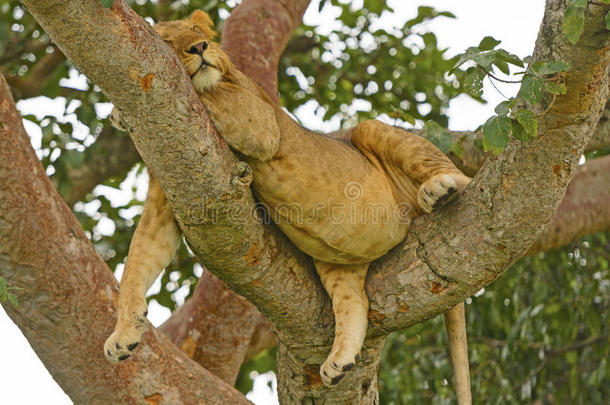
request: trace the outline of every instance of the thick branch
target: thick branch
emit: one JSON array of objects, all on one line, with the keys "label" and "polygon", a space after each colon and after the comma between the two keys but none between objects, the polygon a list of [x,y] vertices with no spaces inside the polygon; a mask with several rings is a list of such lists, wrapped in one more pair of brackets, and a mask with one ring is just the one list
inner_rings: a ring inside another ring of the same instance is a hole
[{"label": "thick branch", "polygon": [[566,76],[568,94],[557,97],[551,109],[539,119],[540,137],[528,142],[513,141],[497,158],[489,159],[460,198],[440,211],[416,220],[406,240],[393,254],[383,258],[372,267],[367,284],[373,314],[379,314],[374,323],[387,330],[407,326],[445,309],[493,281],[512,263],[522,256],[548,223],[561,200],[608,97],[609,38],[603,24],[606,10],[596,7],[587,8],[584,34],[576,46],[570,45],[560,31],[567,1],[549,0],[531,62],[561,60],[568,62],[572,68]]},{"label": "thick branch", "polygon": [[246,73],[260,85],[274,101],[278,102],[277,81],[277,72],[279,59],[294,30],[301,24],[302,16],[311,0],[252,0],[244,2],[231,13],[231,24],[227,24],[224,29],[221,43],[233,62],[241,69],[247,67]]},{"label": "thick branch", "polygon": [[599,120],[595,131],[588,145],[587,146],[586,151],[589,152],[604,148],[610,148],[610,100],[606,105],[606,106]]},{"label": "thick branch", "polygon": [[240,367],[247,355],[251,339],[258,325],[261,315],[253,305],[227,288],[221,280],[206,271],[199,281],[203,287],[197,287],[193,295],[183,306],[176,310],[172,316],[161,328],[181,350],[212,373],[231,385],[235,383]]},{"label": "thick branch", "polygon": [[11,87],[16,99],[22,99],[39,96],[41,91],[46,85],[50,75],[61,63],[65,62],[65,57],[58,48],[53,47],[53,51],[44,55],[35,65],[31,73],[24,77],[11,76],[7,76],[6,80]]},{"label": "thick branch", "polygon": [[21,306],[17,311],[9,305],[4,308],[24,334],[54,378],[75,403],[160,403],[165,401],[177,404],[208,403],[249,403],[242,395],[181,353],[169,340],[149,326],[136,359],[128,364],[111,365],[102,354],[103,342],[111,332],[115,321],[115,307],[118,296],[118,286],[112,274],[86,237],[77,220],[55,190],[33,150],[10,95],[8,85],[0,74],[0,274],[11,286],[23,288],[15,291]]},{"label": "thick branch", "polygon": [[555,213],[552,220],[534,244],[529,248],[528,255],[564,245],[585,235],[610,228],[610,155],[587,162],[584,166],[579,167],[567,190],[566,194],[560,206]]}]

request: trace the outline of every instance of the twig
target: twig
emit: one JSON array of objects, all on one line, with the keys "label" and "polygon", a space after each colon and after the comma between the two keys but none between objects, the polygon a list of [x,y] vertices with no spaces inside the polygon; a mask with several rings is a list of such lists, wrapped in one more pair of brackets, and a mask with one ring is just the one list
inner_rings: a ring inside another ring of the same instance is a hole
[{"label": "twig", "polygon": [[488,77],[489,76],[494,79],[500,82],[512,84],[517,84],[522,82],[521,80],[515,81],[508,80],[502,79],[501,79],[497,77],[491,73],[488,73]]}]

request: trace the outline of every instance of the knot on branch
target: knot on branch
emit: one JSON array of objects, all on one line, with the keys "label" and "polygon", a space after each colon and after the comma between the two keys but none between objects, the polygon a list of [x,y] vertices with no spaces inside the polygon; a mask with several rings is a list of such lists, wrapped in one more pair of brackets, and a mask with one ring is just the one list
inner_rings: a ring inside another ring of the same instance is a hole
[{"label": "knot on branch", "polygon": [[245,187],[249,187],[251,185],[253,178],[253,174],[251,169],[246,162],[240,161],[234,166],[233,171],[232,184],[239,186]]}]

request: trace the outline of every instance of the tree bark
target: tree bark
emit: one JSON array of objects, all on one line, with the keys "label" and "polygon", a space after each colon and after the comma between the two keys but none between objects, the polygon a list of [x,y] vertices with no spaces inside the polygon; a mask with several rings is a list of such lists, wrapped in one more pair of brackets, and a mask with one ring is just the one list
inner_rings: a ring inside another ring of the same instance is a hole
[{"label": "tree bark", "polygon": [[20,305],[19,309],[3,304],[9,316],[19,327],[54,378],[76,404],[136,403],[143,404],[190,404],[203,402],[212,404],[249,403],[240,393],[189,359],[166,338],[150,326],[140,346],[138,358],[128,364],[111,365],[102,353],[103,343],[114,327],[116,302],[118,298],[118,284],[104,262],[96,253],[73,214],[57,193],[32,149],[4,77],[0,74],[0,276],[4,277],[10,286],[23,288],[16,291]]},{"label": "tree bark", "polygon": [[[26,1],[28,8],[58,45],[80,70],[103,89],[116,106],[122,110],[138,149],[168,196],[180,225],[191,246],[206,266],[230,286],[256,305],[274,325],[291,361],[294,374],[281,373],[281,392],[309,391],[303,371],[319,365],[321,352],[328,350],[332,335],[332,318],[328,300],[313,273],[310,261],[299,252],[272,226],[262,226],[250,215],[253,199],[249,191],[232,184],[231,178],[236,160],[214,131],[177,58],[122,1],[115,1],[112,10],[105,10],[95,1]],[[461,197],[440,211],[416,220],[406,240],[385,257],[373,264],[367,282],[367,291],[371,302],[369,339],[411,325],[448,309],[491,282],[525,252],[551,218],[554,210],[560,202],[607,98],[608,86],[608,36],[604,34],[604,9],[592,6],[587,10],[584,33],[576,47],[563,40],[560,28],[567,1],[550,0],[547,8],[533,60],[565,60],[573,69],[565,76],[569,94],[557,98],[551,109],[539,121],[540,138],[524,143],[515,140],[496,158],[488,160],[475,179]],[[332,391],[322,388],[318,394],[337,396],[352,389],[347,380]]]}]

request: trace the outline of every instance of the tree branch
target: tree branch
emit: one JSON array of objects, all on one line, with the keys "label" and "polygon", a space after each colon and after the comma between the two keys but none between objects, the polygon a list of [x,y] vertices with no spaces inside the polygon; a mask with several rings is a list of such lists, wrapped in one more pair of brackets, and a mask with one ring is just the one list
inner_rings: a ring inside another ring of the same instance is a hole
[{"label": "tree branch", "polygon": [[578,167],[576,173],[567,190],[564,198],[550,222],[536,241],[529,249],[527,254],[533,254],[565,245],[583,236],[610,228],[610,155],[589,161],[583,166]]},{"label": "tree branch", "polygon": [[171,337],[172,342],[191,358],[230,385],[234,385],[240,368],[248,352],[251,340],[254,334],[261,316],[253,305],[227,288],[223,282],[205,270],[192,297],[181,307],[177,309],[161,328],[162,332]]},{"label": "tree branch", "polygon": [[166,338],[149,325],[138,358],[128,364],[113,366],[104,357],[102,352],[103,342],[113,329],[118,291],[118,285],[112,274],[86,237],[77,220],[55,190],[30,145],[30,141],[22,125],[4,78],[0,76],[0,274],[12,286],[23,288],[15,291],[21,304],[17,310],[8,304],[5,309],[13,321],[17,324],[54,378],[75,403],[159,403],[165,400],[174,403],[249,404],[240,393],[186,357]]},{"label": "tree branch", "polygon": [[23,99],[38,96],[46,84],[50,75],[61,63],[65,62],[65,57],[59,49],[54,46],[53,51],[44,55],[35,65],[31,73],[24,77],[12,76],[7,75],[6,80],[11,87],[16,99]]},{"label": "tree branch", "polygon": [[490,158],[461,197],[438,212],[416,220],[406,240],[394,253],[383,258],[372,267],[367,284],[373,314],[380,313],[374,323],[386,330],[393,330],[429,318],[428,314],[443,311],[494,280],[511,264],[523,255],[551,219],[554,211],[561,200],[608,97],[609,37],[597,34],[604,31],[602,10],[587,10],[585,30],[577,46],[570,45],[561,32],[561,23],[568,1],[549,0],[531,62],[561,60],[569,63],[573,68],[566,76],[568,94],[557,97],[553,106],[539,121],[539,138],[526,142],[514,141],[496,158]]},{"label": "tree branch", "polygon": [[226,25],[223,32],[221,44],[237,67],[258,83],[275,102],[279,102],[277,87],[277,72],[279,60],[293,32],[300,24],[304,13],[311,0],[251,0],[244,2],[231,13],[231,24]]}]

